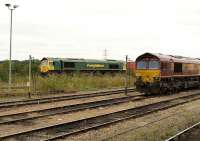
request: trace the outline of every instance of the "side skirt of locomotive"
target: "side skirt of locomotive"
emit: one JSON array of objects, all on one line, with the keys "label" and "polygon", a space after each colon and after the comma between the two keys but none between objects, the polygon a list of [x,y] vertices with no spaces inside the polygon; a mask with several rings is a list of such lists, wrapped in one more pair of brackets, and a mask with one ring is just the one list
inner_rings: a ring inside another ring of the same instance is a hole
[{"label": "side skirt of locomotive", "polygon": [[125,71],[123,70],[60,70],[62,71],[58,70],[52,70],[54,71],[49,71],[45,73],[41,73],[42,76],[47,76],[53,74],[65,74],[69,75],[78,74],[86,74],[93,75],[97,75],[101,74],[102,75],[107,74],[111,74],[113,75],[121,73],[125,73]]},{"label": "side skirt of locomotive", "polygon": [[160,81],[156,81],[153,83],[144,83],[140,81],[137,81],[136,84],[136,89],[140,92],[148,94],[165,94],[169,93],[169,94],[184,90],[194,88],[199,88],[200,86],[200,76],[190,76],[178,77],[174,76],[176,77],[162,77]]}]

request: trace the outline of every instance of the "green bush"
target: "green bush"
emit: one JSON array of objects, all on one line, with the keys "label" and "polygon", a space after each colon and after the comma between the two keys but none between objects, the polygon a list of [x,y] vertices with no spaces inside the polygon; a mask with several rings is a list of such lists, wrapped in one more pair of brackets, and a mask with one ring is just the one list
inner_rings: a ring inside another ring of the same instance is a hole
[{"label": "green bush", "polygon": [[[29,68],[29,61],[27,60],[23,61],[12,61],[12,75],[13,81],[18,80],[17,76],[18,77],[26,77],[28,76]],[[7,82],[8,80],[8,75],[9,65],[9,61],[7,60],[0,62],[0,81]],[[39,73],[39,70],[38,70],[40,62],[39,60],[34,60],[32,63],[32,72],[35,73]]]},{"label": "green bush", "polygon": [[[115,87],[123,87],[124,85],[124,74],[117,74],[113,76],[111,75],[99,75],[91,76],[92,75],[79,74],[72,75],[64,74],[60,75],[56,74],[52,74],[54,75],[50,75],[47,77],[43,77],[39,76],[37,80],[36,86],[39,91],[66,91],[64,92],[73,91],[81,91],[90,90],[103,89],[107,89]],[[133,81],[132,78],[131,81]]]}]

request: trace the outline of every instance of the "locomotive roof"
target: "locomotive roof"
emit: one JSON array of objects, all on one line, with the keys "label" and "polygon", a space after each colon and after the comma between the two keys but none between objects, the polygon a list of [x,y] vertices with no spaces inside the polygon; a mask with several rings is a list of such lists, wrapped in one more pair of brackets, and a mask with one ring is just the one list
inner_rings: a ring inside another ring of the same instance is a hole
[{"label": "locomotive roof", "polygon": [[142,59],[144,57],[148,57],[146,56],[151,57],[155,57],[161,61],[164,62],[171,62],[169,61],[174,62],[187,63],[191,63],[200,64],[200,59],[196,58],[185,57],[181,56],[170,55],[166,55],[159,53],[145,53],[141,55],[136,59],[136,61]]},{"label": "locomotive roof", "polygon": [[121,63],[124,61],[114,60],[109,59],[103,60],[93,59],[89,59],[75,58],[53,58],[47,57],[45,58],[44,58],[40,61],[45,60],[58,61],[62,60],[64,62],[85,62],[100,63],[107,63],[105,62],[114,63]]}]

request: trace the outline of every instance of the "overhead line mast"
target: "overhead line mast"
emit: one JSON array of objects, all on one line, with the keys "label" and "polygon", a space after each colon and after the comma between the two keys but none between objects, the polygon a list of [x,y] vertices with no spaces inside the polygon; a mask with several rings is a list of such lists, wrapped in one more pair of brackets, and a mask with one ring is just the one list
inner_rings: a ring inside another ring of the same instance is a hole
[{"label": "overhead line mast", "polygon": [[106,61],[108,54],[108,50],[106,48],[104,51],[104,58]]}]

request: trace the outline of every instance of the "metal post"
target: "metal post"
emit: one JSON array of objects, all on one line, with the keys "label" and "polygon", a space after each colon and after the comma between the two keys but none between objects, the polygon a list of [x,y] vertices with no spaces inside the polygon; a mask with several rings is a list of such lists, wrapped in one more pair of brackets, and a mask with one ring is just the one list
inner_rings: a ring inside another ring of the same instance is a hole
[{"label": "metal post", "polygon": [[9,80],[8,85],[8,93],[12,92],[11,91],[12,79],[12,75],[11,77],[12,73],[12,24],[13,10],[14,10],[19,6],[17,5],[5,4],[5,6],[9,9],[11,13],[11,15],[10,19],[11,17],[10,22],[10,46],[9,61],[9,78],[8,82]]},{"label": "metal post", "polygon": [[128,55],[126,55],[126,67],[125,80],[125,93],[127,96],[128,90],[127,91],[128,84],[128,73],[127,75],[128,71]]},{"label": "metal post", "polygon": [[12,21],[13,9],[10,9],[11,13],[10,26],[10,46],[9,61],[9,82],[8,93],[11,93],[12,77],[11,74],[12,76],[12,59],[11,61],[12,57]]},{"label": "metal post", "polygon": [[31,55],[29,55],[29,96],[30,98],[31,90],[31,79],[32,73],[31,75],[32,71],[31,73],[31,67],[32,63],[31,65],[32,59]]}]

